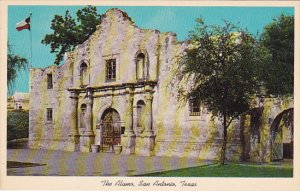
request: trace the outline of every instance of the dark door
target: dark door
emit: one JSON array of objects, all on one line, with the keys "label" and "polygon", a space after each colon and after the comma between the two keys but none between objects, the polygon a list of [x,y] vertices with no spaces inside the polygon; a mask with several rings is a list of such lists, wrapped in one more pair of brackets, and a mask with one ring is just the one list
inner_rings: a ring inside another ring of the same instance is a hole
[{"label": "dark door", "polygon": [[104,114],[102,121],[103,125],[103,138],[102,136],[103,143],[102,147],[104,151],[107,150],[113,151],[114,149],[114,145],[116,145],[120,144],[121,140],[121,132],[120,117],[117,111],[113,109],[108,109]]}]

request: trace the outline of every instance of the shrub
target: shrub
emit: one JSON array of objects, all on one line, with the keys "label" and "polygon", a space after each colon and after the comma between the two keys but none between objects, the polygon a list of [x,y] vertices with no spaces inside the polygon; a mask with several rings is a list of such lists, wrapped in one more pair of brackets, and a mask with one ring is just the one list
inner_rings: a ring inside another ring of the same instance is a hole
[{"label": "shrub", "polygon": [[7,120],[7,141],[23,138],[28,138],[29,132],[29,113],[30,112],[21,110],[19,111],[8,111]]}]

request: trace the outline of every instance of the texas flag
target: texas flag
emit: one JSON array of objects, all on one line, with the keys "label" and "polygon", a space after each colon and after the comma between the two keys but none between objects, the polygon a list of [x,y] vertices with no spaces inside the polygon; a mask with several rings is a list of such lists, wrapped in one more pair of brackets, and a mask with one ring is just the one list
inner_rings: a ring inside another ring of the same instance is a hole
[{"label": "texas flag", "polygon": [[24,20],[16,24],[16,29],[19,31],[26,29],[30,30],[30,17],[29,17]]}]

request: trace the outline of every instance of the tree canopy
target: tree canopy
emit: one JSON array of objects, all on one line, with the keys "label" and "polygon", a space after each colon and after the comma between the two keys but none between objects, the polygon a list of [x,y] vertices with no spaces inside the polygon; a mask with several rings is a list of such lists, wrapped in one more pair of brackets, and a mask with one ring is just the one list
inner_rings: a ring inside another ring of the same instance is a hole
[{"label": "tree canopy", "polygon": [[17,72],[21,69],[25,69],[28,67],[28,63],[27,59],[13,53],[11,47],[11,46],[8,41],[7,46],[7,82],[8,90],[11,91],[13,87],[13,84],[17,77]]},{"label": "tree canopy", "polygon": [[80,10],[78,10],[76,14],[77,18],[76,20],[71,16],[68,10],[66,12],[64,16],[59,15],[55,15],[53,21],[52,19],[51,28],[54,32],[51,34],[47,34],[42,41],[43,44],[50,45],[51,49],[51,53],[56,53],[56,58],[54,64],[59,65],[65,53],[74,49],[77,45],[82,43],[88,39],[93,32],[95,32],[97,24],[100,24],[101,15],[97,13],[97,8],[93,6],[87,6]]},{"label": "tree canopy", "polygon": [[256,76],[257,63],[259,63],[259,53],[257,47],[257,42],[251,34],[245,30],[225,21],[223,26],[209,26],[204,23],[203,19],[196,19],[197,24],[194,30],[190,34],[189,38],[190,42],[190,47],[186,50],[185,55],[181,58],[181,63],[183,67],[183,74],[187,74],[193,82],[194,85],[191,87],[187,97],[201,100],[202,103],[213,116],[218,117],[223,121],[223,142],[221,152],[221,164],[224,164],[225,158],[225,152],[227,141],[227,130],[232,120],[241,114],[249,110],[252,96],[256,93],[258,86],[258,80]]},{"label": "tree canopy", "polygon": [[267,90],[267,94],[280,95],[292,95],[294,88],[294,17],[292,16],[280,15],[274,19],[272,23],[268,24],[264,29],[262,36],[261,34],[260,42],[261,46],[265,49],[265,54],[266,58],[261,67],[262,69],[261,77]]}]

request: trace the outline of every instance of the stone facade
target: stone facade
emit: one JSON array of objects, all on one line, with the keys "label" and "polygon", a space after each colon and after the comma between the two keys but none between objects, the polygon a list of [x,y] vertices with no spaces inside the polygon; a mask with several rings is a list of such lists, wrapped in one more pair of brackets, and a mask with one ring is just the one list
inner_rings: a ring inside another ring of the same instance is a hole
[{"label": "stone facade", "polygon": [[[35,68],[30,70],[30,127],[29,144],[31,148],[57,149],[86,152],[98,152],[118,152],[118,148],[122,148],[121,154],[132,154],[148,156],[159,155],[200,158],[214,160],[219,158],[222,138],[222,123],[216,119],[212,119],[210,114],[203,107],[199,107],[195,115],[191,115],[191,105],[179,99],[178,90],[172,83],[174,76],[173,70],[178,66],[177,58],[187,46],[187,42],[178,42],[175,34],[170,32],[164,33],[157,30],[142,29],[138,28],[126,13],[117,9],[110,9],[105,14],[93,35],[82,44],[77,46],[75,50],[66,54],[63,65],[44,68]],[[244,158],[255,161],[268,161],[272,160],[271,138],[272,124],[278,114],[293,108],[293,101],[288,98],[284,101],[273,98],[267,98],[263,100],[259,98],[256,104],[259,111],[247,114],[234,121],[229,129],[229,138],[226,156],[228,160],[240,160]],[[255,124],[252,119],[258,112],[260,116],[258,128],[260,133],[251,130]]]}]

